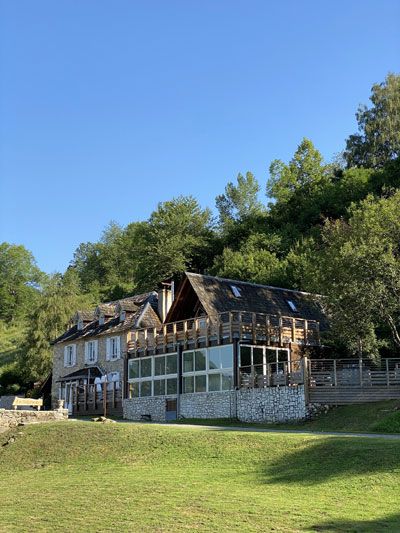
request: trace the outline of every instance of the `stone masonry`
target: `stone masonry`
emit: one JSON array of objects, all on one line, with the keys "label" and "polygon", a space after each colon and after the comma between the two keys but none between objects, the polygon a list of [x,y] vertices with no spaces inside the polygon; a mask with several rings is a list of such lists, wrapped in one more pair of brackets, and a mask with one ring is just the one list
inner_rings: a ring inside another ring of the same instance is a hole
[{"label": "stone masonry", "polygon": [[68,410],[64,409],[59,409],[51,411],[16,410],[10,410],[0,409],[0,432],[21,425],[36,423],[59,421],[68,419]]},{"label": "stone masonry", "polygon": [[[180,395],[178,403],[178,417],[191,418],[236,418],[244,422],[265,422],[269,423],[295,421],[305,419],[309,413],[306,404],[304,385],[296,387],[275,387],[259,389],[243,389],[236,391],[184,394]],[[165,410],[167,396],[149,397],[128,399],[123,401],[123,418],[134,420],[140,420],[143,415],[151,415],[151,420],[162,422],[166,420],[166,414]]]}]

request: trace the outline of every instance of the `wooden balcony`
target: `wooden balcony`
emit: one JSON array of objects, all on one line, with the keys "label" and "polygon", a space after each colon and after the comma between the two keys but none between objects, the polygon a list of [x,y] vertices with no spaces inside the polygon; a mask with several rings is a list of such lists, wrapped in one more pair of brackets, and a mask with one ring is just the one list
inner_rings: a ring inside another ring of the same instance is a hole
[{"label": "wooden balcony", "polygon": [[202,347],[230,343],[237,340],[251,344],[259,344],[275,346],[283,346],[293,343],[301,345],[316,345],[320,343],[318,321],[258,313],[231,311],[212,316],[206,316],[165,324],[159,328],[145,328],[132,331],[128,347],[128,355],[141,355],[163,353],[174,351],[179,343],[186,349],[196,347]]}]

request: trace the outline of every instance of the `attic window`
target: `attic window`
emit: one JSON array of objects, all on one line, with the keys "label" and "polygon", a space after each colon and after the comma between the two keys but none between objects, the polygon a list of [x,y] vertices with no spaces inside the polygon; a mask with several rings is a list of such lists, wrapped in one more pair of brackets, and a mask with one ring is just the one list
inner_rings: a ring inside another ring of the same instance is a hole
[{"label": "attic window", "polygon": [[105,317],[104,314],[100,314],[99,319],[99,325],[104,325],[105,321]]},{"label": "attic window", "polygon": [[292,300],[287,300],[287,304],[288,304],[290,308],[293,312],[297,312],[298,310],[295,304]]},{"label": "attic window", "polygon": [[120,322],[121,322],[125,321],[126,317],[126,311],[124,310],[123,309],[120,313]]},{"label": "attic window", "polygon": [[239,298],[240,296],[241,298],[241,289],[234,285],[230,285],[230,287],[234,296]]},{"label": "attic window", "polygon": [[83,330],[83,325],[84,327],[83,320],[81,319],[79,319],[77,323],[77,329],[79,330]]}]

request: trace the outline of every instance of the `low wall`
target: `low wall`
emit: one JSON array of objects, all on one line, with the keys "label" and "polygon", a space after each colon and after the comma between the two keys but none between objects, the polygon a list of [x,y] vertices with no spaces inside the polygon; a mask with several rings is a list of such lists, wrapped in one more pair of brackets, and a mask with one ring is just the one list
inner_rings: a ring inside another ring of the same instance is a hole
[{"label": "low wall", "polygon": [[66,420],[68,417],[68,410],[64,409],[59,409],[51,411],[14,410],[10,410],[0,409],[0,430],[3,430],[12,428],[22,424],[27,424]]},{"label": "low wall", "polygon": [[123,400],[123,418],[131,420],[141,420],[142,415],[150,415],[153,421],[163,422],[166,421],[166,396],[159,396],[157,397],[147,397],[127,399]]},{"label": "low wall", "polygon": [[304,385],[295,387],[274,387],[259,389],[242,389],[237,392],[237,418],[244,422],[265,422],[269,423],[295,421],[304,419],[308,416],[308,411],[306,406]]},{"label": "low wall", "polygon": [[232,418],[236,417],[236,391],[225,391],[223,392],[197,393],[187,394],[182,394],[180,397],[180,406],[179,413],[181,417],[188,418],[202,418],[206,419],[221,418]]},{"label": "low wall", "polygon": [[[295,387],[275,387],[260,389],[243,389],[236,391],[184,394],[180,395],[178,403],[178,417],[207,419],[212,418],[236,418],[244,422],[285,422],[305,419],[309,413],[306,405],[304,385]],[[166,396],[150,397],[128,399],[123,401],[123,418],[134,420],[140,420],[143,415],[150,415],[152,420],[161,422],[166,421]]]}]

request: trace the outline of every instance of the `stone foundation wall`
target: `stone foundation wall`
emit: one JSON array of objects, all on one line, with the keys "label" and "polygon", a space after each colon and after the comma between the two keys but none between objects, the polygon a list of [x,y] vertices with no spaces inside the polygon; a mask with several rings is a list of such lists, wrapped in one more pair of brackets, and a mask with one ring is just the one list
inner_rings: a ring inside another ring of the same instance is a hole
[{"label": "stone foundation wall", "polygon": [[232,418],[236,417],[236,391],[226,391],[222,392],[199,393],[187,394],[180,395],[180,416],[186,418]]},{"label": "stone foundation wall", "polygon": [[308,416],[308,411],[306,405],[304,385],[296,387],[273,387],[261,389],[250,389],[237,391],[237,415],[238,419],[244,422],[265,422],[269,423],[295,421],[304,419]]},{"label": "stone foundation wall", "polygon": [[[244,422],[265,422],[269,423],[295,421],[307,418],[308,412],[306,405],[304,385],[296,387],[274,387],[262,389],[243,389],[236,391],[184,394],[179,397],[178,417],[191,418],[236,418]],[[151,415],[151,420],[162,422],[166,420],[165,406],[167,396],[136,398],[123,400],[123,418],[134,420],[141,420],[142,415]]]},{"label": "stone foundation wall", "polygon": [[68,419],[68,411],[64,409],[59,409],[52,411],[43,411],[21,410],[10,410],[0,409],[0,431],[9,429],[21,425],[36,423],[48,422],[64,420]]},{"label": "stone foundation wall", "polygon": [[131,420],[141,420],[142,415],[150,415],[152,421],[162,422],[166,421],[166,396],[159,396],[157,397],[147,397],[127,399],[123,400],[123,418]]}]

